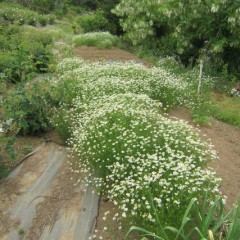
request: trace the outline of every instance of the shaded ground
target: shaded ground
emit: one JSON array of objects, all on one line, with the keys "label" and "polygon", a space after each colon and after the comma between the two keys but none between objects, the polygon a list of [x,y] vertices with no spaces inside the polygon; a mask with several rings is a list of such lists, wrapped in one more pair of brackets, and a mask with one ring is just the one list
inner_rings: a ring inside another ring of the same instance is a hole
[{"label": "shaded ground", "polygon": [[[218,175],[223,179],[221,189],[224,195],[228,196],[227,201],[228,206],[230,206],[235,202],[237,197],[240,192],[240,130],[236,128],[225,123],[219,121],[215,119],[212,119],[211,126],[203,126],[199,127],[201,131],[201,135],[203,139],[210,139],[215,147],[215,149],[218,153],[219,159],[210,164],[215,169]],[[190,124],[193,124],[191,120],[191,116],[187,110],[183,109],[177,109],[170,113],[172,116],[189,121]]]}]

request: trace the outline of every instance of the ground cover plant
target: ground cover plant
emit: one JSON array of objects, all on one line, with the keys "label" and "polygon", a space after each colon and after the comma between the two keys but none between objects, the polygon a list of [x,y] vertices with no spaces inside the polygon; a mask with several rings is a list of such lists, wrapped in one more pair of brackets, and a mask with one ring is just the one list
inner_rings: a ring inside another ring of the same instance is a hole
[{"label": "ground cover plant", "polygon": [[[119,217],[131,219],[132,221],[157,231],[157,218],[165,226],[173,222],[176,227],[179,223],[189,200],[194,196],[201,198],[210,187],[212,195],[218,194],[218,179],[211,170],[203,169],[207,161],[211,161],[215,156],[214,151],[208,150],[207,146],[199,140],[197,134],[186,124],[180,121],[173,121],[159,115],[159,103],[148,104],[153,100],[146,96],[131,94],[119,94],[101,98],[90,103],[85,111],[73,118],[73,135],[69,142],[73,150],[81,159],[75,166],[79,165],[76,171],[91,174],[86,177],[88,183],[92,183],[99,188],[120,208]],[[82,107],[81,102],[78,107]]]},{"label": "ground cover plant", "polygon": [[[70,83],[68,93],[65,95],[70,95],[75,92],[76,94],[79,88],[79,94],[86,98],[90,95],[93,96],[99,92],[100,96],[109,92],[109,94],[116,92],[119,86],[121,90],[118,91],[125,92],[144,93],[150,96],[150,97],[163,103],[164,108],[186,104],[194,101],[194,96],[189,89],[194,89],[194,83],[170,73],[162,68],[160,67],[148,68],[141,64],[133,62],[124,63],[120,62],[103,62],[91,63],[76,59],[65,59],[58,66],[56,70],[60,77],[59,80],[59,84],[63,84]],[[88,93],[84,93],[89,86],[91,90]],[[105,93],[103,87],[105,81],[107,82],[106,86]],[[96,90],[94,90],[94,85],[96,86]],[[84,87],[88,84],[88,87]]]},{"label": "ground cover plant", "polygon": [[[119,62],[93,63],[88,62],[81,59],[73,58],[69,59],[64,59],[57,67],[56,71],[59,77],[59,79],[56,84],[56,93],[61,102],[64,103],[61,109],[56,110],[57,114],[54,118],[54,122],[57,123],[56,129],[66,141],[67,137],[62,136],[62,132],[69,136],[68,126],[72,125],[66,116],[69,114],[69,110],[73,105],[73,99],[77,97],[81,99],[82,105],[87,104],[93,99],[97,97],[120,93],[125,93],[146,94],[155,100],[159,100],[163,105],[164,112],[173,107],[186,105],[190,107],[195,107],[198,103],[195,98],[194,91],[188,91],[194,88],[194,84],[189,81],[185,78],[178,77],[159,67],[149,69],[141,64],[132,62],[126,63]],[[65,119],[66,123],[59,117],[60,115]]]},{"label": "ground cover plant", "polygon": [[84,45],[89,46],[93,46],[104,49],[112,48],[113,46],[117,46],[118,42],[119,44],[119,39],[115,36],[112,35],[108,32],[88,32],[90,33],[80,34],[78,35],[73,38],[73,42],[74,42],[76,46],[82,46]]},{"label": "ground cover plant", "polygon": [[212,108],[211,109],[211,113],[213,116],[221,121],[228,123],[237,127],[240,127],[240,116],[239,112],[240,104],[240,98],[238,97],[233,97],[221,95],[220,98],[218,94],[214,95],[213,96],[213,100],[212,100],[214,104]]}]

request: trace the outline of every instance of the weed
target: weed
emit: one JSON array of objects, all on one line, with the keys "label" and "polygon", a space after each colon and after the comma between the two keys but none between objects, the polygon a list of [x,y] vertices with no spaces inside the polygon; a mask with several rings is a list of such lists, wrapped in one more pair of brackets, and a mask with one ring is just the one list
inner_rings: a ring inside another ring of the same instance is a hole
[{"label": "weed", "polygon": [[25,233],[24,229],[20,228],[19,229],[18,227],[17,232],[19,235],[20,236],[21,236]]}]

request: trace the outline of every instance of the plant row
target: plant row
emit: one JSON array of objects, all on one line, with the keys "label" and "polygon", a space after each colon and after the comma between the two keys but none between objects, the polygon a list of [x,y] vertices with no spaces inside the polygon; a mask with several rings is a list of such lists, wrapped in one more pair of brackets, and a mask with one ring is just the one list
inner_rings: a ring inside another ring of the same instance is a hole
[{"label": "plant row", "polygon": [[200,204],[206,194],[210,192],[208,201],[213,200],[219,193],[219,181],[214,172],[206,167],[207,163],[215,159],[216,155],[210,144],[201,141],[196,130],[183,121],[171,119],[164,115],[166,108],[177,106],[193,100],[189,91],[192,87],[189,82],[166,71],[162,68],[148,68],[135,62],[125,63],[119,62],[91,63],[78,59],[67,59],[58,65],[57,71],[59,78],[55,84],[56,89],[64,89],[64,92],[58,91],[58,95],[62,97],[62,106],[57,109],[53,119],[53,123],[63,139],[67,140],[73,157],[71,161],[72,171],[81,173],[80,182],[83,178],[87,184],[93,184],[98,191],[105,195],[116,205],[117,211],[113,218],[120,223],[129,222],[148,229],[159,235],[163,234],[159,224],[164,227],[169,225],[179,227],[185,211],[191,199],[195,197]]}]

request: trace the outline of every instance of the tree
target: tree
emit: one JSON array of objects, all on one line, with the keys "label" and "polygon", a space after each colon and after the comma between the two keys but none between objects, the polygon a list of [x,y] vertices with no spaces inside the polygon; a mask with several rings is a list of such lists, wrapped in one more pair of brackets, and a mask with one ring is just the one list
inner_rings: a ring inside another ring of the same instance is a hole
[{"label": "tree", "polygon": [[181,58],[183,62],[188,63],[190,59],[196,60],[201,54],[203,48],[211,54],[212,62],[217,67],[225,65],[230,72],[233,72],[240,77],[240,61],[239,57],[240,51],[240,7],[239,0],[160,0],[154,0],[150,1],[146,0],[121,0],[114,10],[114,13],[118,15],[121,19],[121,25],[127,36],[135,45],[152,43],[151,45],[166,54],[176,54]]}]

